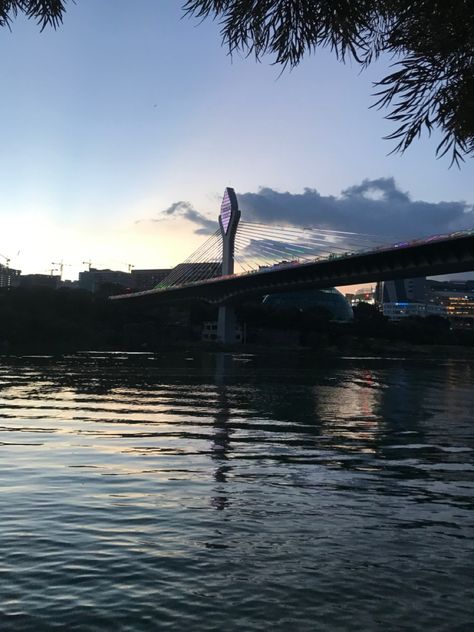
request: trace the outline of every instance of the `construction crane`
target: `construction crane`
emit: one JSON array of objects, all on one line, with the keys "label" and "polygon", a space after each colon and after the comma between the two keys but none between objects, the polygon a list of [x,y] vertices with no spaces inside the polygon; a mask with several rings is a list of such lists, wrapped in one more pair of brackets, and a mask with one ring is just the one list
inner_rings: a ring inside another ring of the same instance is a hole
[{"label": "construction crane", "polygon": [[90,273],[92,265],[92,261],[88,260],[89,261],[84,261],[83,260],[82,265],[86,265],[88,266],[88,270]]},{"label": "construction crane", "polygon": [[63,260],[59,261],[61,262],[51,262],[51,265],[55,266],[59,266],[59,268],[57,269],[60,273],[60,278],[62,281],[63,272],[63,268],[66,266],[70,266],[73,264],[68,264],[63,262]]},{"label": "construction crane", "polygon": [[1,256],[4,260],[5,258],[6,263],[6,267],[8,268],[10,263],[10,258],[0,253],[0,258]]},{"label": "construction crane", "polygon": [[[63,271],[64,264],[62,260],[59,262],[51,262],[51,265],[55,266],[59,266],[59,268],[57,269],[60,273],[60,279],[62,279]],[[52,272],[55,270],[53,269],[50,271]],[[52,277],[52,274],[51,275]]]},{"label": "construction crane", "polygon": [[134,269],[135,265],[133,264],[129,264],[131,263],[127,264],[128,268],[128,272],[131,273],[133,267]]}]

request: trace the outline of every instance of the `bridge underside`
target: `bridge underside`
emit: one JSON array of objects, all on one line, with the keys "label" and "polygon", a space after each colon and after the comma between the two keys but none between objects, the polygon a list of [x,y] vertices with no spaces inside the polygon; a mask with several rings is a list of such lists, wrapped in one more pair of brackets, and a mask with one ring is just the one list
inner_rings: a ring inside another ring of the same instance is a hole
[{"label": "bridge underside", "polygon": [[186,286],[111,297],[116,300],[125,299],[137,299],[164,302],[195,299],[218,305],[227,304],[270,293],[292,291],[307,288],[324,288],[374,282],[378,281],[456,273],[474,270],[474,235],[463,235],[399,248],[395,248],[318,261],[243,275],[212,279]]}]

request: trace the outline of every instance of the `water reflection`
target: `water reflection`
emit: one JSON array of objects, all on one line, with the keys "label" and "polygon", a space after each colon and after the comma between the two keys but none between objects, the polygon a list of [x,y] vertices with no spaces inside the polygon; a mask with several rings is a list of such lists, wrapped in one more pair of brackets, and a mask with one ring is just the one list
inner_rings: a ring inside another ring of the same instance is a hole
[{"label": "water reflection", "polygon": [[226,509],[229,505],[229,499],[225,492],[225,486],[228,476],[232,469],[228,462],[228,454],[231,449],[231,441],[232,431],[229,424],[231,416],[230,404],[227,394],[227,388],[225,383],[227,374],[232,368],[233,359],[231,354],[222,353],[217,356],[216,361],[215,379],[217,396],[216,401],[216,410],[214,418],[211,447],[212,458],[216,463],[216,468],[214,472],[214,478],[217,484],[215,488],[215,494],[211,500],[212,506],[219,510]]},{"label": "water reflection", "polygon": [[9,411],[21,410],[27,416],[31,412],[36,420],[44,416],[50,418],[56,404],[62,418],[67,410],[82,412],[83,418],[97,419],[97,409],[103,413],[102,421],[114,421],[123,414],[127,424],[143,421],[143,414],[193,409],[198,414],[204,385],[212,402],[206,400],[202,413],[206,416],[209,403],[213,412],[213,451],[226,459],[231,434],[229,423],[230,409],[243,410],[245,417],[265,419],[270,423],[277,420],[279,430],[300,431],[307,438],[321,437],[347,440],[344,447],[350,450],[353,441],[360,441],[364,450],[380,450],[393,432],[416,433],[419,440],[424,440],[425,426],[437,427],[438,414],[448,406],[467,413],[463,395],[469,392],[472,374],[470,364],[447,363],[442,367],[412,367],[396,363],[387,370],[386,366],[376,370],[366,367],[332,368],[313,366],[308,370],[286,366],[263,376],[257,363],[250,360],[244,364],[230,354],[217,354],[211,367],[208,355],[204,359],[198,356],[184,370],[175,357],[156,358],[150,355],[148,366],[143,366],[143,360],[96,356],[90,364],[87,357],[69,358],[59,362],[46,358],[38,359],[38,366],[23,366],[20,360],[12,373],[11,365],[3,368],[2,375],[4,402],[10,402]]},{"label": "water reflection", "polygon": [[322,360],[304,355],[247,356],[227,354],[178,356],[82,354],[66,358],[5,359],[0,366],[0,518],[2,525],[0,573],[8,579],[0,584],[0,629],[34,630],[53,627],[93,629],[216,629],[237,630],[338,629],[368,630],[377,627],[393,630],[437,627],[468,629],[472,621],[472,537],[474,453],[472,367],[469,363],[366,360]]}]

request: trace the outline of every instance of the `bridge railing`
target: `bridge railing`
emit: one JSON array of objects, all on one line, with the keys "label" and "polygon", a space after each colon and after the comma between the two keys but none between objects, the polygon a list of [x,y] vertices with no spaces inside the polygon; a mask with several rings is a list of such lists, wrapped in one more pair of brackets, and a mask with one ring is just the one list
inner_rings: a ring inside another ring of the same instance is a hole
[{"label": "bridge railing", "polygon": [[[436,241],[448,240],[460,238],[474,234],[474,229],[469,229],[454,232],[447,234],[440,234],[427,237],[389,244],[383,244],[374,248],[354,251],[348,251],[340,253],[331,253],[325,256],[317,256],[310,258],[298,259],[276,262],[267,266],[260,266],[258,269],[246,270],[229,275],[216,276],[191,280],[186,280],[182,283],[172,283],[168,284],[164,283],[154,288],[153,292],[166,292],[177,288],[197,286],[213,283],[217,283],[226,279],[237,277],[243,277],[258,274],[264,274],[268,272],[291,267],[312,264],[318,262],[331,261],[374,253],[385,252],[403,248],[407,248],[429,243]],[[145,291],[133,293],[136,296],[145,295],[151,291],[146,289]]]},{"label": "bridge railing", "polygon": [[331,253],[325,256],[315,256],[315,257],[276,262],[267,266],[262,266],[257,269],[243,271],[232,274],[192,280],[183,283],[171,284],[167,286],[156,287],[156,291],[168,291],[173,288],[204,285],[202,284],[216,283],[225,279],[260,274],[280,269],[319,262],[328,261],[344,258],[382,252],[386,252],[398,249],[412,247],[437,241],[460,238],[474,234],[474,229],[468,229],[446,234],[433,235],[425,238],[419,238],[407,241],[388,244],[383,244],[374,248],[357,250],[358,251],[347,251],[340,253]]}]

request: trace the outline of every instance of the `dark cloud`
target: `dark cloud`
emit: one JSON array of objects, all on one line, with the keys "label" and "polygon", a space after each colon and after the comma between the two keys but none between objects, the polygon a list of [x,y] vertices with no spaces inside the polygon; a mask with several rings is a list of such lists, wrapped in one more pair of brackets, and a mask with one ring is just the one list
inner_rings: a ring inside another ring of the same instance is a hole
[{"label": "dark cloud", "polygon": [[[242,262],[253,260],[260,264],[273,260],[291,260],[306,255],[298,249],[309,246],[307,229],[318,228],[342,233],[316,237],[322,241],[310,247],[314,255],[324,255],[338,251],[355,251],[365,247],[401,241],[474,228],[474,206],[461,201],[451,201],[429,202],[412,199],[409,193],[400,189],[393,178],[366,179],[359,184],[347,188],[338,196],[323,196],[315,189],[307,188],[301,193],[280,192],[270,188],[262,188],[257,192],[237,193],[243,222],[258,222],[269,225],[282,225],[291,227],[286,234],[275,229],[261,229],[241,226],[236,251]],[[184,218],[194,224],[196,233],[206,235],[213,234],[217,228],[217,208],[215,222],[198,211],[188,201],[178,201],[162,211],[154,221],[170,220],[174,217]]]},{"label": "dark cloud", "polygon": [[256,193],[238,193],[239,206],[242,212],[242,220],[262,222],[268,224],[289,224],[302,227],[306,226],[379,235],[390,239],[422,237],[433,234],[451,232],[474,226],[474,211],[472,206],[464,202],[439,202],[435,203],[412,200],[409,194],[399,189],[393,178],[381,178],[372,180],[365,180],[360,184],[345,189],[340,196],[323,196],[317,190],[308,188],[302,193],[279,192],[269,188],[262,188]]},{"label": "dark cloud", "polygon": [[[380,236],[381,240],[388,243],[403,239],[411,239],[435,234],[446,233],[474,227],[474,207],[462,201],[447,202],[443,201],[434,203],[412,199],[408,193],[400,189],[393,178],[364,179],[364,182],[344,189],[339,196],[323,196],[315,189],[307,188],[301,193],[280,192],[270,188],[262,188],[257,192],[237,193],[243,221],[317,228],[352,232]],[[188,201],[177,201],[162,211],[153,221],[161,221],[175,217],[183,218],[193,223],[197,234],[210,235],[217,229],[218,208],[214,222],[196,209]]]},{"label": "dark cloud", "polygon": [[179,212],[185,212],[192,207],[190,203],[185,201],[179,201],[174,203],[166,209],[161,212],[162,215],[176,215],[181,213]]},{"label": "dark cloud", "polygon": [[197,226],[194,232],[197,234],[210,235],[216,231],[218,227],[217,219],[214,221],[210,220],[194,208],[190,202],[184,201],[176,201],[167,208],[161,211],[158,216],[152,219],[153,222],[159,222],[173,218],[181,217],[191,222]]}]

